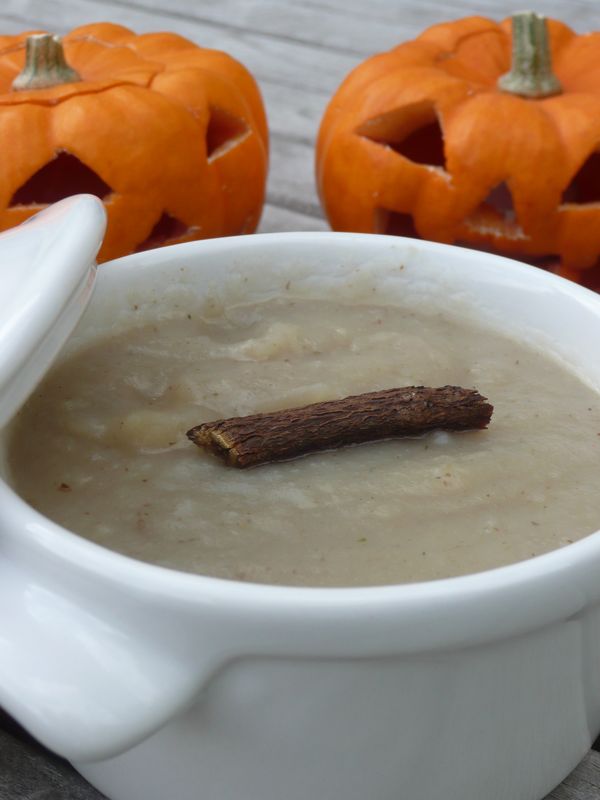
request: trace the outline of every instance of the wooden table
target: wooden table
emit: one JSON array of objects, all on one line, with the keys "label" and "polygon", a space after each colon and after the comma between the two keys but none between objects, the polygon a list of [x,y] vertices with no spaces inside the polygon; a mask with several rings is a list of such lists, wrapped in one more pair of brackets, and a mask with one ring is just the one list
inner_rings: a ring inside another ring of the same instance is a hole
[{"label": "wooden table", "polygon": [[[313,144],[319,121],[330,95],[348,71],[367,56],[413,36],[435,22],[477,13],[499,18],[523,7],[523,0],[457,0],[453,3],[436,0],[267,0],[65,0],[2,0],[0,7],[1,33],[12,33],[27,29],[44,29],[59,33],[89,21],[108,20],[125,25],[138,32],[168,30],[177,32],[202,45],[225,50],[243,62],[257,78],[266,101],[271,131],[271,164],[267,202],[260,231],[328,229],[321,214],[313,180]],[[34,746],[0,729],[0,800],[97,800],[98,795],[65,765]],[[600,755],[593,750],[569,778],[548,796],[554,800],[598,800],[600,796]],[[550,15],[555,14],[581,32],[600,27],[600,0],[534,1],[524,4]]]}]

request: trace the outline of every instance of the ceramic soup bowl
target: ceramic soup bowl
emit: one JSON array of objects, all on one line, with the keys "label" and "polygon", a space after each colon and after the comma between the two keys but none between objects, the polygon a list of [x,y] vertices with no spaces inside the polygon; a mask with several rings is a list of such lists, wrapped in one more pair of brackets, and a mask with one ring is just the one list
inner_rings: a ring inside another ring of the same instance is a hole
[{"label": "ceramic soup bowl", "polygon": [[[578,763],[600,730],[600,532],[540,557],[486,572],[434,582],[364,588],[298,588],[251,584],[181,573],[138,562],[90,543],[39,514],[0,480],[0,703],[45,745],[69,759],[83,775],[112,800],[396,800],[400,797],[416,800],[539,800]],[[157,320],[174,306],[227,290],[252,299],[278,292],[291,278],[333,296],[358,280],[393,298],[406,292],[471,300],[483,317],[502,321],[507,331],[527,330],[554,343],[588,381],[600,387],[600,297],[538,269],[483,253],[401,238],[333,233],[287,233],[201,241],[141,253],[101,266],[90,303],[74,333],[68,336],[90,295],[94,255],[102,233],[102,215],[94,199],[72,198],[2,238],[0,276],[10,291],[0,298],[0,311],[12,324],[0,326],[0,405],[4,426],[68,338],[65,351],[72,352],[105,333],[132,325],[133,306]]]}]

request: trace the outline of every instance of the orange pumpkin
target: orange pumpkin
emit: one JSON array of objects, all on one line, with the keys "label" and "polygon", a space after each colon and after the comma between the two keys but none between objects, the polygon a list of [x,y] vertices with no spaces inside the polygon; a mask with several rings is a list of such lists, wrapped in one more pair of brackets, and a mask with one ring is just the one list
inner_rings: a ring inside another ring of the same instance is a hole
[{"label": "orange pumpkin", "polygon": [[592,284],[600,277],[600,33],[577,35],[562,23],[524,12],[510,19],[499,24],[477,16],[431,27],[415,40],[364,61],[348,77],[331,100],[322,121],[317,146],[317,182],[324,208],[333,229],[413,235],[441,242],[467,244],[543,264],[558,263],[561,274]]},{"label": "orange pumpkin", "polygon": [[102,198],[108,214],[108,230],[99,258],[103,260],[159,245],[254,231],[260,218],[264,196],[268,155],[268,137],[264,110],[258,89],[248,70],[224,53],[199,47],[176,34],[160,33],[137,36],[122,26],[98,23],[76,28],[61,41],[47,33],[0,37],[0,140],[3,156],[0,171],[0,230],[14,226],[53,201],[77,192],[90,192]]}]

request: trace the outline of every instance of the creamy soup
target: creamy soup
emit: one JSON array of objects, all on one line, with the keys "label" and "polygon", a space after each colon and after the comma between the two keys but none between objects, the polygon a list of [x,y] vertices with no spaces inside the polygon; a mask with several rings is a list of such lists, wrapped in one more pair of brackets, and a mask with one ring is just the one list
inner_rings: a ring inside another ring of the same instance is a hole
[{"label": "creamy soup", "polygon": [[[22,497],[45,515],[96,543],[142,560],[190,572],[254,582],[317,586],[373,585],[433,579],[474,572],[525,559],[567,544],[600,528],[600,397],[555,358],[449,311],[287,297],[229,307],[220,315],[193,314],[138,327],[98,342],[54,368],[15,421],[10,444],[11,479]],[[437,432],[418,438],[366,444],[242,471],[230,468],[190,443],[185,434],[188,428],[212,419],[299,406],[358,393],[402,386],[449,384],[477,388],[496,407],[489,430],[453,434]]]}]

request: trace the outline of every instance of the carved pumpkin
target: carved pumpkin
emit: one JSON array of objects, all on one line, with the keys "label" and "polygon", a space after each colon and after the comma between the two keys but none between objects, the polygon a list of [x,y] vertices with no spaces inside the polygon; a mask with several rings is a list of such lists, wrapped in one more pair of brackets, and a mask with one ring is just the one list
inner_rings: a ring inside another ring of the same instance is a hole
[{"label": "carved pumpkin", "polygon": [[111,24],[92,24],[72,30],[61,42],[47,33],[0,37],[0,138],[3,156],[0,171],[0,230],[14,226],[48,204],[73,193],[89,192],[103,199],[108,215],[108,231],[99,257],[103,260],[159,245],[255,231],[263,204],[268,154],[267,128],[262,102],[254,80],[244,67],[223,52],[200,48],[176,34],[160,33],[136,36],[126,28]]},{"label": "carved pumpkin", "polygon": [[600,143],[600,32],[578,36],[562,23],[523,12],[510,19],[499,24],[477,16],[431,27],[416,39],[365,61],[350,74],[331,100],[322,122],[317,147],[317,181],[324,209],[334,230],[393,233],[489,249],[546,266],[559,264],[558,272],[592,285],[600,279]]}]

